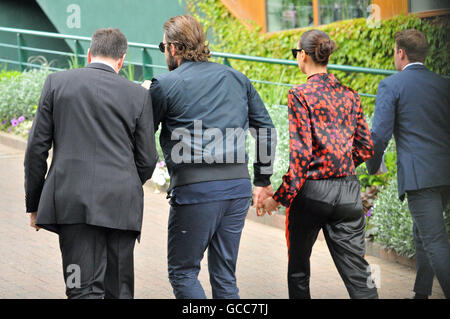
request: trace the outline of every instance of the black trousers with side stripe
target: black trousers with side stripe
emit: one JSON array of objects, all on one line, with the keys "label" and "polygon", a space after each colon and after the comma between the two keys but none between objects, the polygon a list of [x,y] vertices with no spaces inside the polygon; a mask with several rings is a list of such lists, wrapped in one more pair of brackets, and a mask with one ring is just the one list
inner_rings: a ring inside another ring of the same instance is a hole
[{"label": "black trousers with side stripe", "polygon": [[289,246],[288,281],[289,299],[306,299],[311,298],[309,285],[310,277],[310,258],[313,246],[321,229],[322,229],[330,252],[334,262],[351,298],[364,298],[371,299],[378,298],[377,290],[373,282],[369,266],[364,258],[365,252],[365,219],[361,199],[359,182],[355,175],[343,178],[320,180],[307,180],[291,205],[288,218]]}]

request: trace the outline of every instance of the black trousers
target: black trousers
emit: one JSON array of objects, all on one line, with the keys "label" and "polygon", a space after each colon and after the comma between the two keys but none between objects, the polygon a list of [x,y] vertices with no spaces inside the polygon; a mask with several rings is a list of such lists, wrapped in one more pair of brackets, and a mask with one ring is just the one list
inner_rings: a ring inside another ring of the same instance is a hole
[{"label": "black trousers", "polygon": [[313,246],[321,229],[322,229],[330,252],[339,273],[344,282],[348,292],[351,298],[378,298],[377,290],[371,277],[371,272],[368,264],[364,258],[365,252],[365,220],[360,193],[360,185],[355,175],[343,178],[322,180],[307,180],[291,205],[288,218],[289,257],[288,270],[288,277],[289,299],[311,299],[309,286],[310,274],[310,258]]},{"label": "black trousers", "polygon": [[414,287],[414,291],[419,294],[426,295],[431,295],[434,276],[436,275],[437,279],[443,290],[446,298],[450,299],[450,249],[449,236],[446,231],[443,213],[450,199],[450,187],[438,187],[407,192],[408,205],[413,219],[413,231],[416,254],[416,278]]},{"label": "black trousers", "polygon": [[138,232],[118,230],[82,224],[74,224],[72,225],[60,225],[59,239],[62,258],[64,278],[66,285],[66,294],[69,299],[100,299],[104,298],[111,299],[130,299],[134,297],[134,268],[133,255],[135,243]]}]

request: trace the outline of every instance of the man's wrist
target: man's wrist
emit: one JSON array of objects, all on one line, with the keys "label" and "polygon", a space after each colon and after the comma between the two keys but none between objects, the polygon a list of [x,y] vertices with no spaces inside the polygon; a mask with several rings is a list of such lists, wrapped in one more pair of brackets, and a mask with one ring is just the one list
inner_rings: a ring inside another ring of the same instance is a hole
[{"label": "man's wrist", "polygon": [[271,175],[267,175],[267,177],[263,176],[254,177],[254,181],[253,182],[254,186],[259,187],[266,187],[270,185],[271,185],[270,176]]}]

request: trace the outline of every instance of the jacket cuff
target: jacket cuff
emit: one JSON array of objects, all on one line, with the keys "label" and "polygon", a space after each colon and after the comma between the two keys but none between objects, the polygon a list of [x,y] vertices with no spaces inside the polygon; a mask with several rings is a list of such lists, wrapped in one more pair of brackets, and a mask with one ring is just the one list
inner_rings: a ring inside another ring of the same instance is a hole
[{"label": "jacket cuff", "polygon": [[273,195],[273,199],[285,207],[290,207],[291,204],[294,197],[293,195],[289,194],[285,194],[285,196],[281,196],[281,195],[278,191]]},{"label": "jacket cuff", "polygon": [[37,212],[39,204],[39,200],[34,200],[27,198],[26,199],[26,212],[29,213],[33,212]]},{"label": "jacket cuff", "polygon": [[253,182],[254,186],[261,187],[265,187],[270,185],[271,183],[270,179],[271,175],[259,175],[254,177],[254,181]]},{"label": "jacket cuff", "polygon": [[38,208],[35,208],[31,207],[26,209],[26,213],[34,213],[38,211]]}]

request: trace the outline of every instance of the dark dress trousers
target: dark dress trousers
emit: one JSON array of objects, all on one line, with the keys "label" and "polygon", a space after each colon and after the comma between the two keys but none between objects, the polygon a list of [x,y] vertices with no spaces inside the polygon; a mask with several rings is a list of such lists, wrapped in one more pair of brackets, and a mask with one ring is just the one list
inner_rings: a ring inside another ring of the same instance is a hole
[{"label": "dark dress trousers", "polygon": [[[155,143],[152,105],[150,96],[144,88],[121,77],[110,66],[100,63],[93,63],[84,68],[50,74],[45,82],[34,121],[29,136],[25,160],[25,187],[27,212],[37,212],[37,225],[61,235],[68,234],[67,225],[88,225],[84,229],[94,227],[134,233],[134,239],[141,231],[143,212],[143,192],[142,185],[151,177],[157,162],[157,154]],[[48,152],[53,145],[52,163],[46,177]],[[70,249],[83,249],[81,245],[72,245]],[[68,248],[61,244],[63,256],[70,255],[63,250]],[[127,254],[119,254],[117,250],[117,258]],[[89,264],[95,261],[83,259]],[[78,235],[83,236],[78,228]],[[106,249],[106,243],[101,248]],[[86,230],[87,237],[90,231]]]},{"label": "dark dress trousers", "polygon": [[384,151],[393,134],[396,142],[398,175],[398,189],[400,200],[407,194],[409,208],[413,219],[417,274],[414,291],[423,295],[430,295],[435,274],[446,296],[450,299],[450,246],[445,228],[443,214],[449,198],[450,172],[450,81],[428,70],[424,65],[409,65],[402,71],[381,81],[378,89],[375,112],[371,132],[374,140],[375,156],[366,163],[369,173],[375,174],[379,169]]}]

